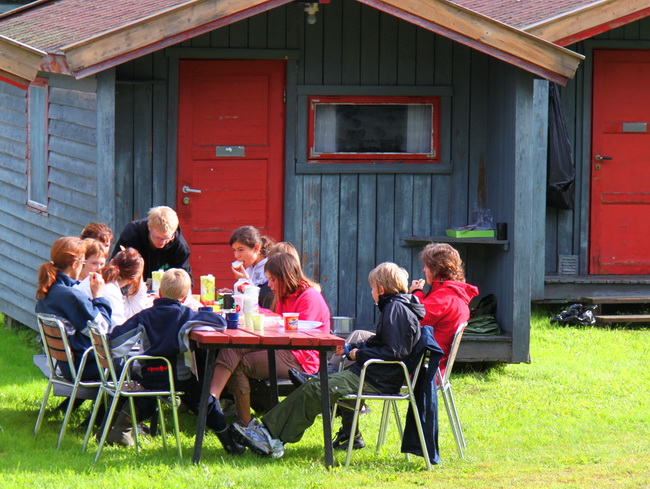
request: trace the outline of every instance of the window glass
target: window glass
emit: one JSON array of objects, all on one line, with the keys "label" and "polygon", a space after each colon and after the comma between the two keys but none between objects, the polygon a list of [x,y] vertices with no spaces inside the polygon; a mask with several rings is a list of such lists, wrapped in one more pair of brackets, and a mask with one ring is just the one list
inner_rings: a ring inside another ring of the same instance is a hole
[{"label": "window glass", "polygon": [[310,119],[310,158],[325,159],[329,158],[374,159],[426,159],[437,160],[437,128],[438,106],[437,99],[424,99],[420,97],[411,97],[406,100],[391,100],[391,97],[375,97],[373,101],[363,97],[312,97]]},{"label": "window glass", "polygon": [[47,124],[47,81],[38,80],[30,85],[28,93],[29,119],[29,151],[28,174],[28,204],[37,207],[45,207],[47,203],[48,171],[47,151],[47,135],[48,131]]}]

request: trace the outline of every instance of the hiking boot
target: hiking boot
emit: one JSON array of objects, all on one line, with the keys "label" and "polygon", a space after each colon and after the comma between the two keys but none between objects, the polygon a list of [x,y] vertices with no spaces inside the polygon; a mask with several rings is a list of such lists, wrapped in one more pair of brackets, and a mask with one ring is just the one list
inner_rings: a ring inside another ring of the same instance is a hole
[{"label": "hiking boot", "polygon": [[[348,450],[350,436],[349,435],[349,431],[345,431],[342,426],[337,433],[332,443],[333,449],[340,450]],[[365,443],[360,432],[358,430],[353,441],[353,449],[361,449],[365,447]]]},{"label": "hiking boot", "polygon": [[113,427],[109,432],[106,438],[105,443],[108,445],[118,445],[130,447],[135,445],[132,435],[133,428],[130,413],[129,415],[127,406],[125,406],[120,412],[116,421]]},{"label": "hiking boot", "polygon": [[266,427],[253,419],[246,427],[236,422],[231,425],[231,429],[234,437],[239,442],[245,445],[256,453],[265,457],[278,458],[282,457],[284,453],[284,448],[281,440],[273,438]]},{"label": "hiking boot", "polygon": [[290,368],[288,372],[289,373],[289,377],[294,386],[298,387],[310,380],[319,376],[305,373],[304,371],[300,371],[294,368]]},{"label": "hiking boot", "polygon": [[232,434],[227,427],[224,431],[220,432],[215,432],[218,438],[226,452],[230,455],[240,455],[244,453],[246,449],[246,447],[236,442],[233,438]]}]

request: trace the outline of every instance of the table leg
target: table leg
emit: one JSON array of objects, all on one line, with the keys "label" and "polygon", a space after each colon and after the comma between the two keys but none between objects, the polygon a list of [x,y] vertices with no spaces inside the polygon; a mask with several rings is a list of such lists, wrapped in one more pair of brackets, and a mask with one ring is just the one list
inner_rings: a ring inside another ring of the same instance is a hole
[{"label": "table leg", "polygon": [[196,436],[192,462],[196,464],[201,460],[202,448],[206,424],[208,402],[210,394],[210,388],[213,375],[216,352],[216,348],[208,348],[205,363],[200,405],[198,414]]},{"label": "table leg", "polygon": [[270,383],[270,399],[271,407],[276,406],[279,402],[279,394],[277,378],[276,362],[275,349],[269,349],[268,352],[269,377]]},{"label": "table leg", "polygon": [[325,457],[325,463],[328,468],[333,466],[332,428],[329,394],[328,365],[327,358],[327,349],[319,349],[320,363],[321,399],[322,397],[322,415]]}]

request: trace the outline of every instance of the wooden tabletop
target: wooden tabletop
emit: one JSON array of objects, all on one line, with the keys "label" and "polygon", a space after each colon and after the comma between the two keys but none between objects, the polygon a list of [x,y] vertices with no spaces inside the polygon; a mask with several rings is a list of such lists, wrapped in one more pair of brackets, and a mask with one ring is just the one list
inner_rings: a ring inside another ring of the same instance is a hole
[{"label": "wooden tabletop", "polygon": [[335,335],[315,329],[310,329],[285,332],[283,326],[273,326],[265,326],[263,331],[256,331],[244,328],[236,329],[227,329],[223,332],[211,331],[194,331],[190,332],[190,338],[195,341],[202,347],[208,347],[214,345],[248,345],[252,347],[256,345],[265,347],[272,346],[295,346],[298,350],[307,347],[334,347],[345,344],[345,340]]}]

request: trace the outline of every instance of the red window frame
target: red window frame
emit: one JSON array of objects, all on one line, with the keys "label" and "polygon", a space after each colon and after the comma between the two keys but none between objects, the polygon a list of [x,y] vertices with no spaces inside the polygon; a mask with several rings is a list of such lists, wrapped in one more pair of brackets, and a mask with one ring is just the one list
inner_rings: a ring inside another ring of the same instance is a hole
[{"label": "red window frame", "polygon": [[[309,112],[308,117],[308,135],[307,158],[308,162],[328,163],[343,163],[347,162],[358,163],[379,161],[384,162],[417,163],[435,163],[440,162],[439,131],[440,123],[440,97],[432,96],[309,96],[308,101]],[[319,153],[315,151],[315,138],[316,106],[322,105],[432,105],[432,118],[431,125],[432,129],[431,140],[432,153],[407,153],[403,152],[369,153],[338,152],[334,153]]]}]

